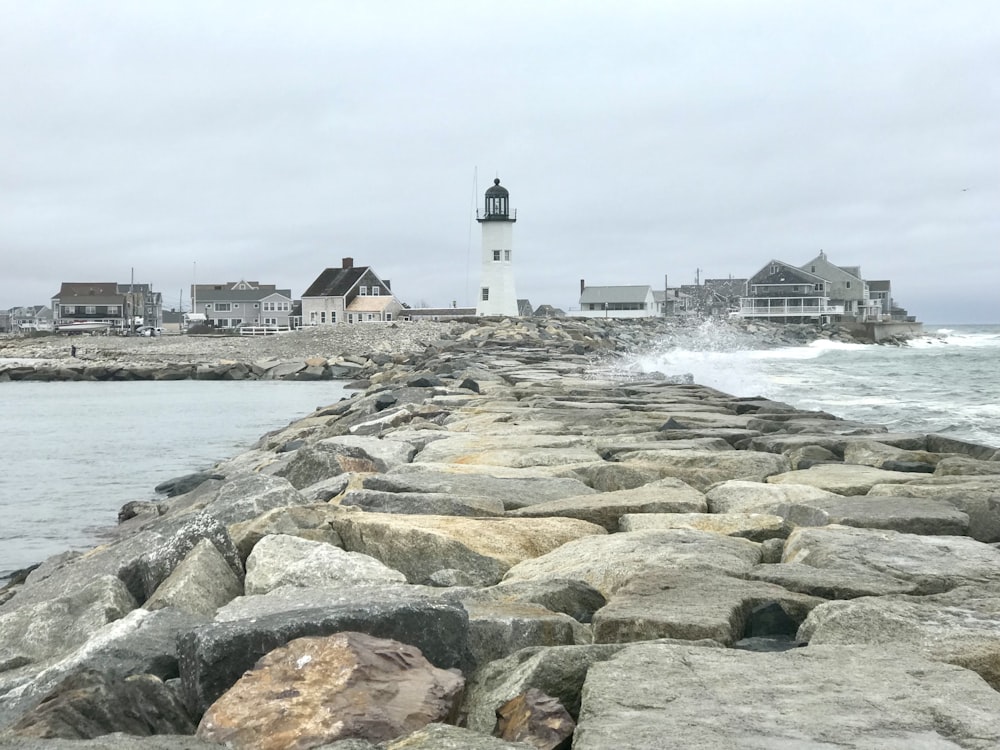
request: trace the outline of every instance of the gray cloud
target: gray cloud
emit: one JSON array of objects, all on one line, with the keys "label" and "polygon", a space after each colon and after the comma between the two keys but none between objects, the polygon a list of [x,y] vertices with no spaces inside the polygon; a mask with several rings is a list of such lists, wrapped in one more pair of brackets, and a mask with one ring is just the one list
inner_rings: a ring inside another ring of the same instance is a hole
[{"label": "gray cloud", "polygon": [[823,248],[835,263],[860,266],[868,278],[892,278],[897,299],[926,321],[1000,321],[991,257],[1000,236],[996,124],[1000,119],[1000,8],[984,2],[805,2],[591,3],[215,2],[0,2],[0,253],[0,307],[45,302],[64,280],[127,280],[131,268],[172,301],[191,283],[195,262],[199,282],[256,279],[302,291],[322,269],[347,255],[376,268],[406,302],[468,303],[477,284],[479,231],[469,214],[496,173],[509,189],[520,220],[514,229],[518,293],[536,304],[574,305],[580,277],[591,283],[688,283],[701,277],[749,276],[773,257],[802,264]]}]

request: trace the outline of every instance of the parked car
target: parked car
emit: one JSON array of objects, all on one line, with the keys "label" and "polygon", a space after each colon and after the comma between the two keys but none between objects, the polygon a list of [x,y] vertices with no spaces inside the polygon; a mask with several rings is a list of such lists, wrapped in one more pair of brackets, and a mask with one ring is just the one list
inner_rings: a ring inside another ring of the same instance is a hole
[{"label": "parked car", "polygon": [[141,326],[136,329],[136,334],[149,337],[162,335],[163,331],[162,327],[145,326]]}]

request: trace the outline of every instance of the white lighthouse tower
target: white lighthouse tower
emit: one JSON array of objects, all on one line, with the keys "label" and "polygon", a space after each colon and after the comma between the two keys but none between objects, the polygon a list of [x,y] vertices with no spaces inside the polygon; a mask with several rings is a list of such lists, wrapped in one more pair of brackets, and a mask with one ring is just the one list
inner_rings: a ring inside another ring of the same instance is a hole
[{"label": "white lighthouse tower", "polygon": [[497,178],[485,193],[485,213],[481,216],[477,213],[477,220],[482,226],[482,259],[481,282],[476,308],[477,315],[504,316],[518,316],[518,308],[514,280],[512,249],[512,227],[516,219],[516,211],[512,218],[509,212],[509,194]]}]

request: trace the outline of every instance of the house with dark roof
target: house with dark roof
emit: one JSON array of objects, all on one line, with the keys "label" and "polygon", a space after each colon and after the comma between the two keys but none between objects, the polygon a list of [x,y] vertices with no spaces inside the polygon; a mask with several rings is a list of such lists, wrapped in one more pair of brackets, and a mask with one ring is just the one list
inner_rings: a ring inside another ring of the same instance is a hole
[{"label": "house with dark roof", "polygon": [[302,317],[304,326],[348,323],[385,322],[398,319],[404,306],[392,293],[389,280],[382,280],[369,266],[354,266],[353,258],[344,257],[340,268],[326,268],[302,295]]},{"label": "house with dark roof", "polygon": [[61,327],[88,325],[93,326],[104,326],[110,329],[131,330],[143,325],[158,327],[162,324],[162,294],[153,291],[150,284],[103,282],[63,282],[58,293],[51,298],[52,321],[57,330]]},{"label": "house with dark roof", "polygon": [[843,315],[844,307],[831,304],[828,282],[820,276],[782,261],[772,260],[747,281],[747,295],[741,299],[739,315],[744,318],[761,319],[782,323],[829,322]]},{"label": "house with dark roof", "polygon": [[205,321],[213,327],[220,329],[234,329],[242,326],[280,328],[293,328],[293,302],[290,289],[278,289],[274,284],[262,284],[257,281],[241,281],[222,284],[200,284],[192,286],[193,312],[205,315]]},{"label": "house with dark roof", "polygon": [[[6,312],[6,331],[19,332],[38,330],[52,331],[53,327],[53,318],[51,309],[44,305],[33,305],[31,306],[15,307]],[[0,313],[1,317],[5,313]]]}]

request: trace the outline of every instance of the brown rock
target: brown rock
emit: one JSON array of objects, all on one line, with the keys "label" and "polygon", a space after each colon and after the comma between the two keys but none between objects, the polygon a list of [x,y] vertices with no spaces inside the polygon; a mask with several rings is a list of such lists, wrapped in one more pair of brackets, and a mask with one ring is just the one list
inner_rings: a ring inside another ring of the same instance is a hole
[{"label": "brown rock", "polygon": [[540,750],[568,750],[571,744],[575,723],[567,711],[558,700],[534,688],[529,688],[527,691],[511,699],[496,710],[498,720],[494,734],[502,739],[513,742],[524,742]]},{"label": "brown rock", "polygon": [[354,632],[343,632],[327,637],[298,638],[266,655],[207,710],[197,730],[198,737],[242,750],[305,750],[352,737],[379,743],[414,731],[432,722],[452,719],[465,681],[455,672],[438,669],[429,663],[417,648],[393,640],[381,639]]}]

